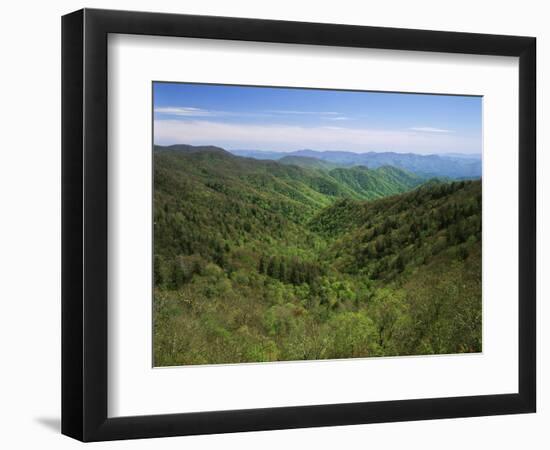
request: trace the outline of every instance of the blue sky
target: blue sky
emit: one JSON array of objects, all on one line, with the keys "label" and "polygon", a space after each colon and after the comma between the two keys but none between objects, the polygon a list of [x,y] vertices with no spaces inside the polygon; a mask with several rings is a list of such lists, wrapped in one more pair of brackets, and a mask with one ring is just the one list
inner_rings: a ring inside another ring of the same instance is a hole
[{"label": "blue sky", "polygon": [[458,153],[481,153],[482,141],[482,98],[478,97],[303,89],[298,89],[155,82],[153,86],[154,128],[154,142],[163,145],[182,143],[197,145],[216,145],[228,149],[256,149],[272,151],[290,151],[307,148],[317,150],[338,150],[359,152],[380,151],[411,152],[425,154]]}]

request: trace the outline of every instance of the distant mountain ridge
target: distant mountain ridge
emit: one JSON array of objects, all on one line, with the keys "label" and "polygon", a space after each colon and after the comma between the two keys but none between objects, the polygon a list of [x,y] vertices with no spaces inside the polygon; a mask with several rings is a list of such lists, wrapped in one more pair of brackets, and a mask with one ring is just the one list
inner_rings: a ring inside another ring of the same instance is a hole
[{"label": "distant mountain ridge", "polygon": [[172,151],[190,153],[206,152],[222,154],[226,154],[227,156],[231,156],[232,154],[224,149],[220,147],[214,146],[196,146],[185,144],[176,144],[167,146],[155,145],[154,150],[159,152],[166,151]]},{"label": "distant mountain ridge", "polygon": [[377,152],[357,153],[346,151],[320,151],[306,149],[290,152],[276,152],[256,150],[229,150],[232,154],[240,156],[263,160],[267,159],[278,160],[300,157],[311,158],[343,167],[362,165],[373,169],[384,166],[392,166],[409,171],[424,177],[447,177],[456,179],[469,178],[479,178],[482,174],[481,157],[473,154],[459,154],[423,155],[411,153]]}]

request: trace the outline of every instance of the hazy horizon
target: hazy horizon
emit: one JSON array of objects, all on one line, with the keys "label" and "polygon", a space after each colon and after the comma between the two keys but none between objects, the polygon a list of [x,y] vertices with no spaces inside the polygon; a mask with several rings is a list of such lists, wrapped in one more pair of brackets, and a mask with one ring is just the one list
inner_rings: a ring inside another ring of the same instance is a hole
[{"label": "hazy horizon", "polygon": [[[229,152],[253,152],[276,153],[294,153],[304,151],[308,151],[322,153],[332,152],[351,153],[359,154],[376,153],[387,153],[410,154],[415,154],[423,156],[437,155],[444,155],[448,156],[455,155],[478,157],[481,157],[481,153],[469,153],[461,152],[437,153],[402,152],[383,150],[378,150],[358,151],[339,149],[326,149],[304,148],[298,148],[294,150],[268,150],[256,148],[225,148],[223,149]],[[180,144],[172,144],[176,146]]]},{"label": "hazy horizon", "polygon": [[447,95],[419,94],[311,89],[237,86],[155,82],[153,86],[154,144],[171,145],[182,143],[193,145],[215,145],[230,151],[255,151],[287,153],[303,150],[363,153],[375,152],[412,153],[426,155],[460,154],[465,155],[481,155],[482,147],[481,113],[482,97]]},{"label": "hazy horizon", "polygon": [[257,148],[227,148],[219,145],[209,144],[191,144],[184,142],[178,142],[171,144],[160,144],[156,143],[154,144],[163,147],[182,145],[188,145],[196,147],[206,146],[213,146],[221,148],[231,153],[236,152],[243,152],[272,153],[281,153],[290,154],[304,151],[322,153],[352,153],[357,154],[380,153],[412,154],[423,156],[450,156],[457,155],[481,158],[481,153],[473,153],[453,152],[441,154],[433,153],[401,152],[382,150],[355,151],[351,150],[336,149],[329,149],[299,148],[292,150],[268,150]]}]

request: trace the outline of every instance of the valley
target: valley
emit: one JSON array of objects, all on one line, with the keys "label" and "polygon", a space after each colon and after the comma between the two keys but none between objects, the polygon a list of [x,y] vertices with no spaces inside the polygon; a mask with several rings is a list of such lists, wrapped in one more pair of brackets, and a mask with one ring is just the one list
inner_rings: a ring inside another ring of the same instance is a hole
[{"label": "valley", "polygon": [[481,352],[481,184],[475,160],[460,157],[464,164],[417,159],[392,165],[388,155],[352,163],[304,153],[259,159],[211,146],[174,145],[154,148],[154,366],[230,363]]}]

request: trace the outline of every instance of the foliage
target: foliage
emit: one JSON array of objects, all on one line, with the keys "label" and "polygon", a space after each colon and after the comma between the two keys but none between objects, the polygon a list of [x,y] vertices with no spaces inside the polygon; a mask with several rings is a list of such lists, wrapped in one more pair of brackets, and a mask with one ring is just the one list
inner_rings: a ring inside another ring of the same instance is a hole
[{"label": "foliage", "polygon": [[156,366],[400,355],[481,352],[481,181],[431,182],[394,167],[366,168],[309,167],[237,157],[215,147],[182,147],[154,149],[154,357]]}]

